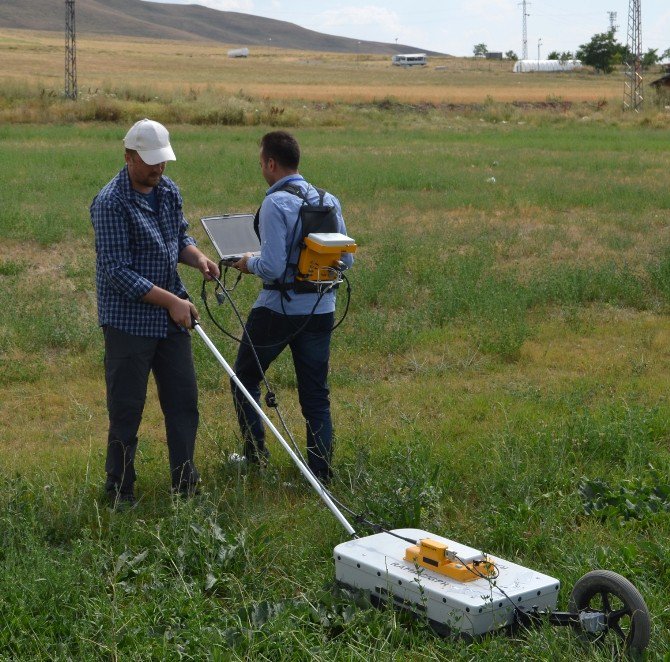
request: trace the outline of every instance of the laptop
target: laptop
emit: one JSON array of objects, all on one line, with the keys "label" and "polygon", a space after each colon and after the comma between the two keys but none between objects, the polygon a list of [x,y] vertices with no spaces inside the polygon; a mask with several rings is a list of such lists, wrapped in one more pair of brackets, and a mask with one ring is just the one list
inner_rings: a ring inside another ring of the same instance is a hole
[{"label": "laptop", "polygon": [[240,260],[244,253],[260,254],[260,241],[253,227],[254,214],[226,214],[218,216],[201,217],[201,222],[208,236],[220,257],[223,264],[229,266]]}]

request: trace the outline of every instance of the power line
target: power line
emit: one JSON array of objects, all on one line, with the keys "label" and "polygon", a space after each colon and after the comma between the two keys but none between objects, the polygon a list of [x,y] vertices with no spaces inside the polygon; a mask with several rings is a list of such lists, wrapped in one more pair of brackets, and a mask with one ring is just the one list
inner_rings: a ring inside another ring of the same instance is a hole
[{"label": "power line", "polygon": [[75,0],[65,0],[65,96],[73,100],[77,99],[76,45],[75,14]]}]

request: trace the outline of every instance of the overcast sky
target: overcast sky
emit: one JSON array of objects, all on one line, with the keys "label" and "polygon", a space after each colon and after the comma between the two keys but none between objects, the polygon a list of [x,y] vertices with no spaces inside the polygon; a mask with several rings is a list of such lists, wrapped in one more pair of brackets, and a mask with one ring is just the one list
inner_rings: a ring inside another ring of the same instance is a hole
[{"label": "overcast sky", "polygon": [[[485,43],[490,51],[514,51],[521,57],[522,45],[522,8],[519,0],[425,0],[418,2],[403,0],[363,0],[359,3],[351,0],[159,0],[177,4],[199,4],[221,10],[242,12],[286,21],[321,32],[358,39],[409,44],[419,49],[433,50],[460,56],[471,56],[474,44]],[[533,0],[527,2],[528,57],[536,58],[540,44],[540,56],[544,57],[553,50],[573,52],[596,33],[608,31],[610,24],[609,12],[617,12],[618,40],[626,44],[629,0]],[[642,18],[642,49],[657,48],[659,54],[670,47],[670,0],[641,0]]]}]

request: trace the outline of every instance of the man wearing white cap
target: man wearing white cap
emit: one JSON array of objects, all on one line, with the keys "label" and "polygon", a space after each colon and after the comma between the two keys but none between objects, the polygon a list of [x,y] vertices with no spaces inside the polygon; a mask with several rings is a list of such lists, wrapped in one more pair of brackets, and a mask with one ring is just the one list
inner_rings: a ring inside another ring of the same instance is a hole
[{"label": "man wearing white cap", "polygon": [[106,465],[106,491],[113,505],[132,505],[135,501],[134,489],[137,436],[146,397],[149,373],[153,371],[165,423],[173,492],[188,496],[197,491],[199,476],[194,464],[195,438],[199,419],[196,381],[188,329],[197,313],[177,272],[178,262],[197,268],[207,280],[219,275],[218,267],[195,246],[195,242],[186,232],[188,225],[182,211],[183,202],[178,187],[164,173],[166,162],[176,160],[166,127],[157,122],[145,118],[133,125],[124,138],[126,166],[96,196],[91,206],[91,218],[95,233],[96,257],[96,284],[99,322],[105,339],[105,368],[109,425]]}]

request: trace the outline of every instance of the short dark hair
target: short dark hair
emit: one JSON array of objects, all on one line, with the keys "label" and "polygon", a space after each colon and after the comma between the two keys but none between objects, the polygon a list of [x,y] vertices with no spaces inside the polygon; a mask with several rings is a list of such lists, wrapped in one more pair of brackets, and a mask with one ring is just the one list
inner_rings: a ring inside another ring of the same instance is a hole
[{"label": "short dark hair", "polygon": [[297,170],[300,159],[300,148],[296,139],[289,133],[285,131],[274,131],[265,134],[261,139],[260,145],[264,159],[272,158],[280,165],[284,167]]}]

